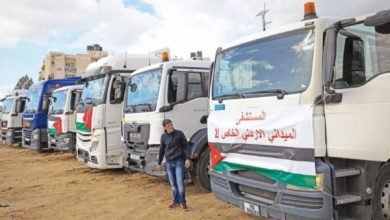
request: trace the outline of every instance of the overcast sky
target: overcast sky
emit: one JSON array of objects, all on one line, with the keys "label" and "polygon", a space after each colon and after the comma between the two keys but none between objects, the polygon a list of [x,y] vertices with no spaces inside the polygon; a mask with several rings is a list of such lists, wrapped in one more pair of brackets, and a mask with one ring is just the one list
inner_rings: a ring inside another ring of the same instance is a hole
[{"label": "overcast sky", "polygon": [[[173,56],[188,58],[191,51],[203,50],[205,56],[213,57],[216,48],[245,35],[261,31],[260,19],[254,16],[263,8],[264,1],[252,0],[145,0],[38,0],[0,0],[0,98],[7,91],[13,88],[18,78],[27,73],[37,80],[40,67],[45,56],[49,51],[59,51],[69,53],[84,53],[87,44],[98,43],[111,54],[126,50],[130,53],[144,53],[165,47],[169,47]],[[375,12],[379,10],[390,9],[390,0],[316,0],[317,14],[322,17],[351,17]],[[270,10],[267,19],[272,21],[268,28],[276,27],[301,20],[303,16],[303,5],[306,0],[265,0],[267,6]]]}]

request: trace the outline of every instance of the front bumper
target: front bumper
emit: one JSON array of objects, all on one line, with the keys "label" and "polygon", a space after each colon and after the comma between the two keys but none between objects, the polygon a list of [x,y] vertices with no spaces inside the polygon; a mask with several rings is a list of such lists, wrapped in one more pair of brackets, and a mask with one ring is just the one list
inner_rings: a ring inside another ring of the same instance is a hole
[{"label": "front bumper", "polygon": [[[84,163],[88,166],[92,168],[101,169],[114,169],[123,168],[123,151],[121,148],[121,153],[116,154],[113,156],[107,155],[106,150],[106,142],[105,135],[103,130],[96,130],[92,133],[77,133],[76,138],[76,155],[79,162]],[[94,145],[96,149],[92,149],[92,145]],[[96,145],[93,144],[97,143]]]},{"label": "front bumper", "polygon": [[44,150],[48,150],[47,141],[47,131],[45,127],[45,129],[37,128],[33,130],[31,129],[23,128],[22,131],[22,147],[40,151]]},{"label": "front bumper", "polygon": [[104,153],[94,152],[90,152],[86,150],[79,148],[78,147],[76,151],[77,155],[77,158],[79,162],[84,163],[89,167],[97,169],[117,169],[122,168],[124,167],[120,164],[116,165],[107,164],[106,161],[106,154]]},{"label": "front bumper", "polygon": [[74,152],[75,150],[75,141],[76,135],[73,133],[63,133],[65,134],[55,135],[48,134],[48,148],[51,149],[61,151]]},{"label": "front bumper", "polygon": [[1,140],[3,144],[12,145],[12,144],[16,144],[20,145],[21,144],[22,136],[22,128],[11,128],[5,129],[7,128],[2,128],[1,131]]},{"label": "front bumper", "polygon": [[[136,149],[128,150],[126,155],[125,166],[129,169],[133,171],[141,172],[145,172],[149,174],[149,175],[156,176],[164,178],[167,178],[167,173],[165,169],[165,161],[162,162],[162,170],[157,170],[159,151],[159,147],[150,147],[146,150],[144,150]],[[128,149],[125,145],[124,148]]]},{"label": "front bumper", "polygon": [[220,173],[215,171],[211,171],[211,185],[214,196],[218,199],[222,201],[240,208],[245,211],[245,203],[258,207],[260,216],[270,218],[291,220],[302,219],[333,219],[333,201],[331,196],[331,184],[330,169],[324,162],[317,162],[317,172],[325,173],[324,186],[324,191],[327,193],[316,191],[310,192],[306,191],[288,190],[285,185],[274,181],[262,181],[246,178],[235,173],[231,172]]}]

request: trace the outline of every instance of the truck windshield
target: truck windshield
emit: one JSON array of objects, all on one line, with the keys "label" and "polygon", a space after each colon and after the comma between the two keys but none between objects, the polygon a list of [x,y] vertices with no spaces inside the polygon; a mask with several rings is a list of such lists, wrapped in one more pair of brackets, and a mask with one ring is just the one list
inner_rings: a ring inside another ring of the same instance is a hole
[{"label": "truck windshield", "polygon": [[33,113],[35,113],[38,109],[41,96],[42,90],[42,85],[38,86],[34,86],[29,89],[27,97],[27,101],[26,105],[25,110],[24,112]]},{"label": "truck windshield", "polygon": [[14,99],[12,98],[7,98],[9,99],[5,99],[3,102],[3,113],[5,113],[6,114],[11,112],[14,101]]},{"label": "truck windshield", "polygon": [[312,69],[314,46],[314,30],[306,29],[264,39],[245,44],[220,52],[216,59],[215,76],[213,82],[213,98],[217,99],[223,97],[227,99],[260,96],[278,91],[282,91],[286,93],[295,93],[303,91],[307,88],[310,81]]},{"label": "truck windshield", "polygon": [[160,84],[161,76],[162,69],[158,69],[150,70],[136,75],[131,77],[127,89],[127,95],[125,111],[126,113],[135,112],[146,112],[155,111],[158,97]]},{"label": "truck windshield", "polygon": [[50,110],[50,112],[49,113],[53,115],[58,114],[63,114],[64,112],[66,102],[66,98],[67,90],[61,90],[63,91],[58,91],[53,93],[52,96],[53,97],[51,101]]},{"label": "truck windshield", "polygon": [[98,104],[103,103],[104,100],[103,100],[106,87],[108,79],[108,77],[105,73],[100,75],[86,80],[84,84],[84,88],[82,94],[80,103],[84,104]]}]

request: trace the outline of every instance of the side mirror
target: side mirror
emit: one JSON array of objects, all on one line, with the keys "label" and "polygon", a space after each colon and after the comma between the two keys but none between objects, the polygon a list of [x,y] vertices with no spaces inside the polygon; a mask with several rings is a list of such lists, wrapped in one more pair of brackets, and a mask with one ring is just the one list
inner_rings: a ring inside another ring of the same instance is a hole
[{"label": "side mirror", "polygon": [[159,110],[159,112],[168,112],[173,110],[173,105],[165,105],[167,106],[162,106]]},{"label": "side mirror", "polygon": [[349,87],[349,85],[346,81],[342,80],[336,80],[331,86],[331,88],[336,89],[341,89]]},{"label": "side mirror", "polygon": [[81,97],[81,90],[80,92],[76,92],[75,97],[74,105],[72,110],[76,110],[75,109],[78,105],[80,103]]},{"label": "side mirror", "polygon": [[23,102],[25,101],[19,100],[18,100],[16,104],[16,113],[22,113],[24,111],[23,106]]},{"label": "side mirror", "polygon": [[42,104],[42,109],[43,111],[47,111],[49,106],[50,101],[48,100],[50,100],[48,95],[44,95],[43,97]]},{"label": "side mirror", "polygon": [[123,79],[119,77],[115,79],[112,84],[112,87],[111,92],[114,93],[110,95],[110,103],[113,104],[117,103],[121,103],[123,100],[126,84],[124,80],[121,80]]},{"label": "side mirror", "polygon": [[328,28],[326,31],[324,48],[322,68],[323,76],[323,80],[325,89],[329,88],[332,82],[332,81],[334,74],[334,70],[333,65],[335,61],[336,53],[337,32],[337,29],[333,27],[334,28]]}]

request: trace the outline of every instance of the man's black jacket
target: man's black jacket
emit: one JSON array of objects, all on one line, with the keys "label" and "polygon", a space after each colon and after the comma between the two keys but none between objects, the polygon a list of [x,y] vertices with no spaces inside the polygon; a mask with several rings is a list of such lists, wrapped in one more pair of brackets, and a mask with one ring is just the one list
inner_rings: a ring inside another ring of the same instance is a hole
[{"label": "man's black jacket", "polygon": [[165,155],[166,161],[174,161],[181,160],[190,159],[190,155],[191,153],[189,144],[183,132],[175,129],[172,133],[168,134],[166,131],[161,137],[161,142],[159,154],[158,163],[160,166]]}]

